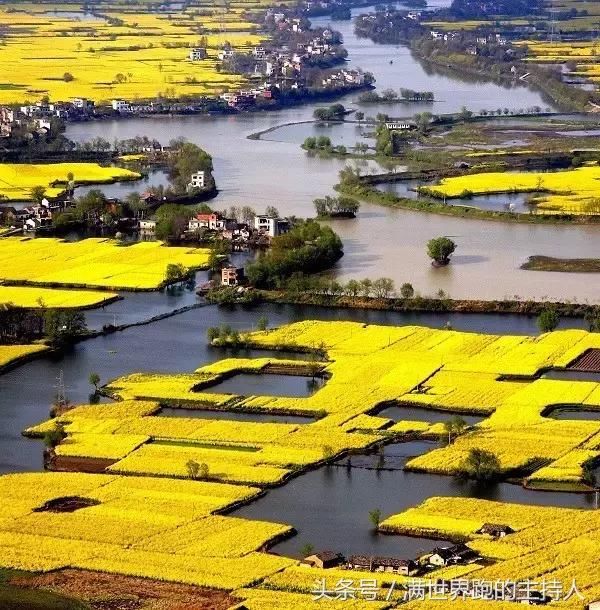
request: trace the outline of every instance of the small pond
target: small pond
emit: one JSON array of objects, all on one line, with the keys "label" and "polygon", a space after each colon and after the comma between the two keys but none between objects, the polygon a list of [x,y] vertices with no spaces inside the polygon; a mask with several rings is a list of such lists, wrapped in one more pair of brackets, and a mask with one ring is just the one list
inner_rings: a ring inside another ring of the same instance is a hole
[{"label": "small pond", "polygon": [[566,405],[562,406],[558,406],[547,413],[546,416],[554,419],[563,420],[577,420],[600,421],[600,410],[589,409],[581,408],[575,405]]},{"label": "small pond", "polygon": [[380,411],[377,415],[395,421],[415,421],[433,423],[443,422],[447,421],[457,414],[460,417],[469,425],[474,425],[484,420],[486,416],[452,413],[425,408],[412,406],[390,406]]},{"label": "small pond", "polygon": [[542,378],[548,379],[567,380],[589,381],[594,382],[600,382],[600,372],[572,370],[552,370],[543,374]]},{"label": "small pond", "polygon": [[[499,193],[501,194],[477,195],[470,198],[457,198],[447,199],[446,202],[449,205],[473,207],[493,211],[509,211],[512,205],[512,210],[516,212],[527,213],[531,212],[527,202],[534,193]],[[416,189],[420,186],[434,186],[434,184],[421,181],[411,180],[385,183],[377,185],[377,189],[385,193],[391,193],[403,197],[417,200],[418,196]]]},{"label": "small pond", "polygon": [[252,374],[242,373],[237,374],[214,385],[204,388],[199,392],[205,392],[223,394],[232,394],[246,396],[271,396],[294,397],[307,397],[315,393],[325,383],[323,378],[297,375],[268,374]]}]

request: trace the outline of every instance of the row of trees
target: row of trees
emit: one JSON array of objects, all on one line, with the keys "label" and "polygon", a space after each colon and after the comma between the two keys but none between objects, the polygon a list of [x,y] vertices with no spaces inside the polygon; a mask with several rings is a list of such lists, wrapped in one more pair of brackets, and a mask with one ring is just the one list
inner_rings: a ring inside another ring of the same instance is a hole
[{"label": "row of trees", "polygon": [[0,305],[0,344],[29,343],[37,339],[44,338],[50,345],[57,346],[66,344],[87,332],[87,327],[84,312],[72,310],[50,309],[46,308],[41,300],[38,309],[32,309],[17,307],[9,303]]},{"label": "row of trees", "polygon": [[386,88],[380,92],[372,91],[365,92],[359,95],[358,102],[363,104],[370,103],[383,103],[406,102],[433,102],[435,98],[434,92],[430,91],[417,91],[406,88],[402,88],[398,91],[390,88]]}]

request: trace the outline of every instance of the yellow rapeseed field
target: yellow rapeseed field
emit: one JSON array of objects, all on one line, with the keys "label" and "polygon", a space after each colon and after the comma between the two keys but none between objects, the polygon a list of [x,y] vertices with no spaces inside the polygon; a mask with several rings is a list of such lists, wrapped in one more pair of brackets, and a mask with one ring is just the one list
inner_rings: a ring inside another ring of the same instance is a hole
[{"label": "yellow rapeseed field", "polygon": [[541,193],[536,202],[537,208],[546,213],[600,214],[600,166],[594,165],[570,170],[551,172],[497,172],[472,174],[442,179],[439,184],[429,187],[422,187],[421,191],[437,197],[455,198],[463,196],[466,192],[476,195],[482,195],[498,193],[513,193],[522,192]]},{"label": "yellow rapeseed field", "polygon": [[[102,103],[115,98],[134,100],[187,95],[213,95],[244,84],[239,76],[220,72],[217,68],[217,51],[227,41],[236,49],[244,50],[261,42],[264,37],[255,33],[255,26],[242,17],[243,10],[259,6],[260,2],[245,3],[232,3],[223,17],[219,8],[209,3],[205,10],[194,7],[159,13],[150,13],[144,5],[105,6],[98,9],[107,19],[91,19],[63,14],[47,14],[35,3],[18,3],[18,11],[5,2],[0,8],[0,27],[3,31],[5,44],[0,47],[0,103],[9,104],[37,100],[46,94],[54,101],[66,101],[75,97],[86,97]],[[188,57],[190,48],[199,46],[202,36],[207,36],[208,58],[192,62]],[[60,10],[60,5],[43,4],[45,11]],[[78,10],[70,6],[70,12]]]},{"label": "yellow rapeseed field", "polygon": [[46,351],[48,348],[43,345],[0,345],[0,369],[1,369],[21,359]]},{"label": "yellow rapeseed field", "polygon": [[[387,533],[410,533],[418,535],[425,532],[468,540],[471,547],[493,561],[491,565],[480,565],[476,570],[469,572],[469,579],[482,581],[517,580],[540,583],[545,580],[559,583],[563,589],[559,607],[583,609],[584,603],[597,599],[600,591],[600,570],[587,568],[597,550],[600,534],[600,515],[598,511],[540,506],[529,506],[466,498],[435,498],[427,499],[422,505],[386,519],[381,526]],[[485,522],[509,526],[514,532],[498,539],[475,533]],[[564,599],[574,580],[579,593]],[[405,608],[422,608],[424,604],[411,602]],[[479,609],[477,602],[465,603],[463,607]],[[448,514],[453,516],[454,524],[447,520]],[[497,602],[481,602],[496,607]],[[453,601],[451,607],[461,608],[461,604],[455,605]]]},{"label": "yellow rapeseed field", "polygon": [[[182,408],[230,409],[268,413],[295,413],[315,416],[314,424],[259,423],[189,418],[164,418],[134,408],[131,416],[113,416],[113,406],[95,409],[92,417],[83,417],[80,410],[60,416],[69,435],[83,435],[68,450],[93,455],[93,443],[86,441],[86,435],[95,434],[127,436],[113,451],[122,458],[110,468],[115,472],[187,477],[186,464],[190,459],[207,465],[211,479],[267,485],[283,480],[291,470],[349,450],[364,448],[380,439],[382,430],[392,438],[411,432],[427,436],[444,434],[443,425],[405,420],[394,424],[385,418],[372,416],[384,405],[393,404],[431,408],[456,413],[478,413],[489,417],[453,442],[412,459],[407,466],[411,469],[445,474],[456,474],[473,448],[494,452],[503,470],[523,469],[532,473],[531,481],[579,482],[584,478],[584,465],[600,452],[600,424],[595,421],[556,420],[546,415],[554,404],[600,405],[600,387],[598,383],[534,378],[538,371],[554,366],[563,367],[590,348],[600,346],[600,337],[580,330],[557,331],[536,337],[487,335],[416,327],[382,327],[343,322],[315,322],[305,321],[269,331],[252,333],[248,339],[258,347],[318,348],[327,352],[327,361],[320,364],[329,378],[323,387],[309,397],[242,396],[219,393],[219,387],[198,390],[240,372],[259,374],[280,362],[270,358],[224,360],[185,374],[133,374],[111,381],[105,389],[131,406],[142,400]],[[144,437],[160,441],[183,441],[187,444],[144,443],[123,454],[117,451]],[[306,367],[309,361],[290,361],[282,366]],[[33,434],[42,434],[48,423],[29,430]],[[505,376],[521,377],[521,381],[504,380]]]},{"label": "yellow rapeseed field", "polygon": [[98,184],[140,179],[140,174],[126,169],[112,166],[104,167],[94,163],[56,163],[52,164],[0,164],[0,199],[19,201],[26,201],[31,200],[31,189],[38,186],[46,187],[46,196],[50,198],[58,197],[64,193],[68,180],[69,174],[73,174],[73,179],[76,184]]},{"label": "yellow rapeseed field", "polygon": [[[290,526],[211,515],[215,511],[222,510],[233,503],[250,499],[259,491],[254,488],[194,481],[178,481],[149,478],[71,473],[12,474],[0,477],[0,567],[44,571],[68,567],[98,570],[225,589],[244,587],[293,564],[293,560],[255,552],[272,538],[289,533]],[[49,501],[68,497],[84,498],[90,505],[73,512],[52,512],[43,509]]]},{"label": "yellow rapeseed field", "polygon": [[[551,419],[547,414],[554,404],[568,404],[600,409],[600,383],[538,378],[537,373],[550,367],[564,367],[590,348],[600,348],[600,335],[578,330],[557,331],[536,337],[491,335],[415,327],[383,327],[351,322],[303,321],[276,329],[250,333],[249,340],[257,348],[285,347],[319,351],[328,381],[310,397],[239,396],[196,392],[197,388],[240,372],[259,374],[279,363],[273,358],[229,358],[182,375],[133,374],[113,381],[107,387],[121,402],[80,406],[24,432],[38,437],[62,424],[67,437],[56,447],[56,455],[111,459],[113,463],[104,475],[52,474],[0,476],[0,567],[47,570],[68,566],[229,589],[249,608],[318,608],[312,598],[315,570],[299,567],[296,561],[259,552],[271,539],[291,533],[287,525],[244,520],[215,514],[259,493],[259,488],[279,484],[298,469],[313,466],[348,451],[361,451],[382,440],[399,440],[408,429],[426,435],[444,435],[443,425],[407,421],[393,422],[375,415],[380,407],[394,404],[482,414],[488,417],[449,444],[412,459],[408,467],[429,472],[455,474],[472,448],[491,450],[505,470],[530,466],[531,482],[579,483],[585,463],[600,454],[600,421]],[[580,590],[591,599],[600,593],[600,570],[592,569],[597,551],[600,518],[595,511],[515,505],[462,498],[432,498],[420,506],[387,518],[381,526],[385,531],[463,539],[493,562],[445,568],[430,575],[437,578],[530,579],[554,575],[568,586],[575,575]],[[314,422],[292,424],[161,416],[162,404],[192,408],[203,405],[214,409],[313,414]],[[34,511],[50,500],[71,495],[88,498],[92,505],[69,514]],[[514,532],[499,540],[477,533],[484,523],[508,524]],[[387,602],[352,601],[351,608],[387,607],[400,601],[401,589]],[[283,361],[282,368],[313,364],[309,361]],[[564,607],[583,608],[576,597]],[[384,589],[392,575],[380,575]],[[520,382],[503,380],[506,375],[518,377]],[[362,572],[350,578],[368,578]]]},{"label": "yellow rapeseed field", "polygon": [[118,296],[116,293],[84,290],[72,290],[50,289],[34,287],[8,286],[0,286],[0,304],[11,304],[18,307],[33,308],[45,307],[50,308],[88,308],[101,306],[106,302],[112,300]]},{"label": "yellow rapeseed field", "polygon": [[125,246],[111,239],[95,238],[87,239],[77,242],[67,242],[54,238],[27,239],[19,238],[5,238],[0,241],[0,280],[40,286],[52,286],[89,287],[116,290],[156,290],[164,283],[167,264],[181,264],[187,269],[197,269],[206,267],[210,251],[200,248],[168,247],[159,242],[140,242]]}]

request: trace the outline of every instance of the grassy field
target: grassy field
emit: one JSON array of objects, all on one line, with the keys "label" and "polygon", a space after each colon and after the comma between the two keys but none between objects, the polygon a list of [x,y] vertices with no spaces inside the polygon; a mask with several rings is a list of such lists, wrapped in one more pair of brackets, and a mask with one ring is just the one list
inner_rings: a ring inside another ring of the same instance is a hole
[{"label": "grassy field", "polygon": [[100,238],[87,239],[77,242],[67,242],[52,238],[29,239],[17,238],[5,238],[0,241],[0,279],[24,284],[42,286],[68,286],[100,288],[111,290],[156,290],[164,284],[167,264],[182,264],[187,270],[206,268],[210,252],[206,249],[181,247],[168,247],[159,242],[141,242],[129,245],[123,245],[113,240]]},{"label": "grassy field", "polygon": [[142,177],[137,173],[126,169],[115,167],[103,167],[94,163],[58,163],[54,164],[0,164],[0,198],[9,201],[26,201],[31,200],[31,188],[38,186],[46,187],[46,196],[52,199],[63,194],[69,181],[67,176],[72,172],[75,184],[95,184],[110,183],[118,181],[136,180]]}]

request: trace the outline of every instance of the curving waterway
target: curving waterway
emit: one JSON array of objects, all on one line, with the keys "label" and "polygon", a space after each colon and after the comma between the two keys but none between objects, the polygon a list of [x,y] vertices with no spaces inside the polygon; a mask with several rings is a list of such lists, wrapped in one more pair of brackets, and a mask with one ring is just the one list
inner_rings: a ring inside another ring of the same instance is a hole
[{"label": "curving waterway", "polygon": [[[600,230],[598,226],[551,226],[512,224],[437,216],[364,204],[356,221],[336,221],[331,223],[344,241],[345,253],[334,273],[341,279],[390,276],[398,283],[409,281],[423,294],[434,294],[441,288],[455,298],[499,299],[509,297],[568,299],[595,302],[600,298],[593,279],[586,275],[524,271],[518,267],[533,254],[568,258],[599,257],[600,251],[596,243]],[[261,140],[248,140],[248,135],[286,124],[310,120],[315,104],[276,111],[233,116],[152,118],[76,124],[68,126],[67,136],[81,142],[101,135],[110,141],[144,134],[164,142],[183,136],[207,149],[214,156],[215,174],[220,192],[212,204],[218,208],[248,204],[259,211],[274,204],[282,214],[313,215],[312,199],[330,193],[344,162],[338,159],[322,159],[309,156],[300,149],[301,142],[309,135],[329,134],[333,141],[351,146],[361,138],[361,129],[353,125],[325,127],[310,123],[283,127],[265,134]],[[374,72],[379,88],[406,86],[410,88],[435,91],[436,104],[361,107],[370,115],[382,110],[390,114],[407,115],[426,109],[436,112],[453,112],[465,106],[477,112],[480,108],[549,106],[540,94],[525,87],[512,88],[455,73],[442,73],[417,61],[406,48],[393,45],[378,45],[354,36],[352,22],[345,21],[332,24],[344,34],[350,64]],[[425,242],[438,235],[449,235],[459,244],[452,265],[442,269],[432,269],[425,253]],[[114,186],[110,194],[127,193],[133,185]],[[356,95],[349,95],[341,101],[349,107],[359,108],[354,102]],[[326,18],[312,20],[320,26],[328,22]],[[375,171],[372,163],[363,171]]]},{"label": "curving waterway", "polygon": [[[287,306],[265,305],[250,309],[204,306],[146,325],[79,343],[63,355],[35,360],[0,376],[0,473],[42,469],[42,443],[22,438],[21,430],[47,418],[59,375],[63,376],[69,398],[75,403],[87,402],[90,390],[88,375],[97,371],[103,382],[136,371],[183,372],[230,355],[226,350],[209,348],[206,339],[208,327],[226,324],[240,330],[256,327],[259,318],[266,314],[272,326],[305,319],[348,320],[390,325],[417,324],[442,327],[449,321],[454,328],[492,333],[535,334],[535,320],[517,316],[401,313]],[[547,296],[596,300],[593,282],[586,276],[526,273],[516,268],[531,253],[559,256],[597,256],[595,227],[552,227],[511,225],[432,216],[364,205],[356,221],[332,223],[344,240],[346,253],[335,272],[342,278],[389,275],[399,282],[410,281],[424,294],[443,288],[455,297]],[[291,523],[300,534],[276,547],[278,552],[297,554],[302,543],[326,544],[338,551],[412,556],[435,545],[431,540],[372,535],[367,511],[379,507],[385,515],[415,504],[432,495],[464,495],[533,503],[592,507],[594,499],[587,495],[533,492],[510,484],[484,489],[457,483],[449,478],[402,472],[401,467],[407,458],[430,448],[425,442],[387,446],[382,457],[354,457],[350,468],[344,463],[312,471],[271,492],[235,514]],[[280,111],[225,117],[178,117],[70,125],[66,135],[81,142],[101,135],[109,140],[147,134],[164,142],[183,135],[213,153],[220,194],[215,202],[217,207],[248,204],[259,210],[273,203],[285,214],[311,215],[313,198],[329,193],[343,164],[339,160],[310,158],[298,146],[307,134],[329,132],[311,123],[270,132],[261,140],[248,140],[247,135],[286,123],[311,119],[313,105]],[[375,72],[380,87],[403,86],[436,91],[435,111],[454,111],[465,105],[476,109],[509,105],[516,108],[545,104],[538,94],[523,88],[508,90],[495,84],[474,82],[429,71],[418,63],[405,49],[356,40],[347,21],[334,26],[343,31],[353,64]],[[199,304],[193,290],[170,293],[140,293],[86,314],[90,327],[98,328],[107,323],[134,323],[178,309]],[[424,254],[424,241],[439,234],[452,235],[460,245],[452,266],[433,271]],[[356,135],[346,128],[330,131],[334,140],[352,144]],[[249,350],[237,354],[250,357],[270,353]],[[175,416],[181,413],[166,409],[161,416]],[[196,281],[203,282],[207,275],[199,273]],[[120,195],[120,186],[115,186],[111,194]],[[343,103],[353,106],[352,95]]]}]

